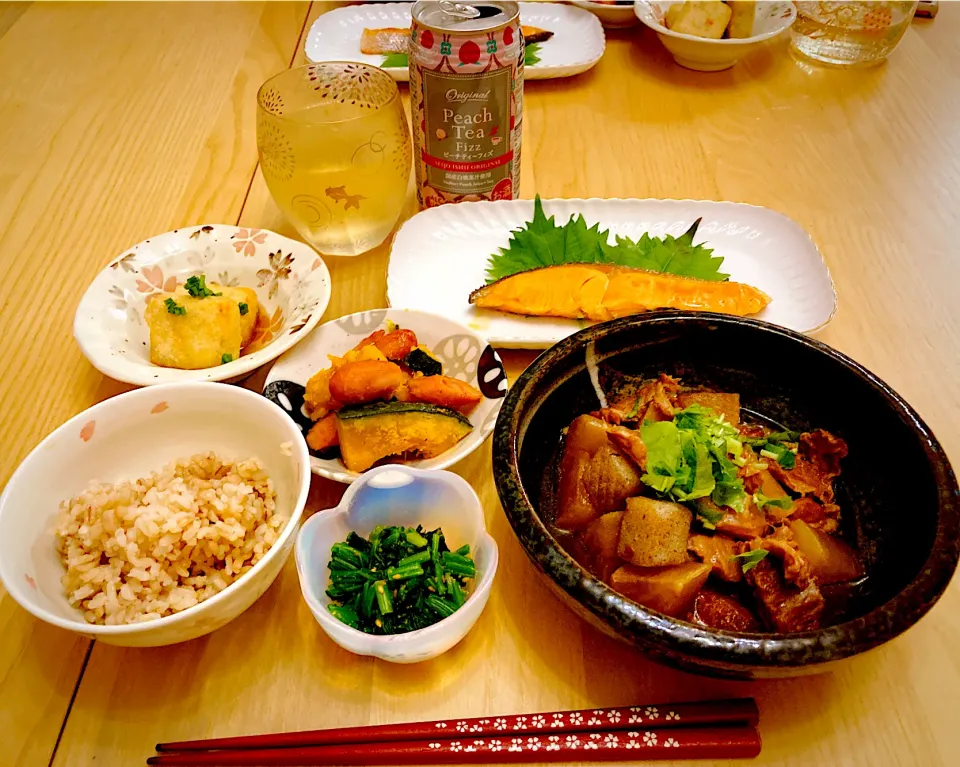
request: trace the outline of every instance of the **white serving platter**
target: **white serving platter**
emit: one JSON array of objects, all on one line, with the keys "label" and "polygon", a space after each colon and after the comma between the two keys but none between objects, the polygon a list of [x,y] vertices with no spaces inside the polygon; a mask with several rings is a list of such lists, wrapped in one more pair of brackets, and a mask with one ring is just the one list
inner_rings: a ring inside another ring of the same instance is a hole
[{"label": "white serving platter", "polygon": [[[714,248],[714,255],[725,257],[721,271],[730,274],[730,280],[752,284],[773,298],[769,306],[753,317],[808,334],[828,324],[836,310],[837,298],[831,276],[817,248],[804,229],[788,217],[766,208],[742,203],[667,199],[593,199],[543,200],[546,216],[555,216],[558,225],[581,213],[589,226],[599,222],[601,229],[609,229],[611,241],[617,234],[637,239],[642,233],[680,235],[697,219],[703,217],[694,241]],[[510,233],[532,219],[534,206],[532,199],[443,205],[417,213],[402,226],[393,242],[388,273],[388,299],[391,306],[417,309],[442,315],[477,332],[495,346],[507,348],[546,348],[591,323],[586,321],[527,317],[477,309],[467,302],[470,292],[484,285],[489,256],[508,244]]]},{"label": "white serving platter", "polygon": [[[538,64],[525,67],[525,80],[567,77],[587,71],[599,61],[605,49],[605,40],[603,28],[596,16],[580,8],[564,4],[544,2],[520,2],[521,23],[554,32],[554,36],[540,45]],[[310,28],[305,45],[305,53],[312,62],[329,61],[353,61],[381,66],[385,56],[361,54],[360,40],[364,28],[405,28],[410,26],[412,3],[393,3],[369,3],[338,8],[321,15]],[[404,67],[383,67],[396,81],[408,81],[408,69]]]}]

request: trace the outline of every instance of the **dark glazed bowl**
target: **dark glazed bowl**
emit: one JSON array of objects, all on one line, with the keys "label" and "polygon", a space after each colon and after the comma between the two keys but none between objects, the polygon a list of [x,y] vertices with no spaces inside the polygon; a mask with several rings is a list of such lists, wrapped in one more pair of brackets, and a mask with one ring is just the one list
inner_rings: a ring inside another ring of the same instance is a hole
[{"label": "dark glazed bowl", "polygon": [[[871,649],[906,631],[931,608],[949,583],[960,554],[960,503],[956,478],[940,444],[916,412],[882,381],[847,357],[814,340],[771,324],[708,313],[656,312],[595,325],[564,340],[537,358],[510,390],[495,428],[493,462],[496,486],[508,519],[531,560],[574,611],[609,634],[627,640],[662,662],[701,673],[742,678],[791,676],[825,670],[830,663]],[[857,545],[867,567],[867,579],[846,605],[840,623],[809,632],[759,635],[706,630],[642,607],[625,598],[589,574],[561,548],[538,514],[542,478],[551,470],[562,430],[576,416],[598,408],[598,400],[586,369],[586,358],[591,344],[598,367],[652,378],[663,371],[682,378],[686,384],[740,392],[742,407],[794,429],[825,428],[847,440],[849,450],[837,488],[844,538]]]}]

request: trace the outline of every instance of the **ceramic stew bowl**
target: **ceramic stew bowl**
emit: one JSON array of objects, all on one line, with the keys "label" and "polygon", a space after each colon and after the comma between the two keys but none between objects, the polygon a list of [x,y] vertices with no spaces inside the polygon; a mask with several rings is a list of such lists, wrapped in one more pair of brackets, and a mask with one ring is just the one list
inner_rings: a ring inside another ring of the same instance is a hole
[{"label": "ceramic stew bowl", "polygon": [[[384,328],[387,320],[416,333],[419,342],[432,350],[443,366],[443,374],[467,382],[480,390],[483,397],[469,418],[475,429],[451,449],[432,459],[405,462],[410,466],[426,469],[441,469],[451,466],[477,449],[492,432],[507,388],[506,374],[499,356],[486,340],[467,328],[444,317],[420,311],[403,309],[376,309],[345,316],[323,324],[302,344],[285,355],[273,366],[266,380],[263,395],[283,408],[306,435],[313,423],[303,412],[305,385],[316,372],[331,365],[327,355],[342,356],[377,329]],[[364,475],[347,469],[339,458],[324,458],[311,454],[311,469],[316,474],[341,483],[350,483]]]},{"label": "ceramic stew bowl", "polygon": [[[510,523],[531,560],[572,610],[608,633],[629,641],[660,661],[696,672],[743,678],[789,676],[825,670],[831,663],[876,647],[910,628],[934,605],[953,575],[960,553],[960,505],[956,478],[939,442],[914,410],[882,381],[849,358],[816,341],[774,325],[709,313],[654,312],[600,324],[568,337],[538,358],[523,374],[508,394],[495,430],[493,460],[496,485]],[[785,634],[743,634],[703,629],[637,605],[593,577],[562,550],[540,517],[541,481],[558,446],[562,431],[574,417],[599,407],[585,364],[585,356],[592,347],[602,375],[606,368],[651,378],[662,372],[681,377],[686,384],[739,392],[743,408],[794,429],[825,428],[846,440],[850,448],[837,487],[843,536],[858,547],[868,572],[864,583],[852,596],[841,623],[808,632]]]},{"label": "ceramic stew bowl", "polygon": [[[0,580],[9,594],[26,610],[45,622],[111,645],[146,647],[167,645],[200,637],[228,623],[253,604],[274,581],[292,551],[310,485],[309,456],[296,428],[281,410],[254,392],[235,386],[189,382],[134,390],[107,400],[75,416],[52,433],[29,454],[10,479],[0,499]],[[271,549],[251,569],[219,593],[194,606],[159,619],[124,625],[95,625],[87,623],[80,611],[70,605],[60,585],[64,569],[55,547],[54,531],[60,502],[82,492],[91,481],[114,482],[148,476],[174,460],[210,451],[235,459],[257,457],[273,481],[277,495],[277,510],[288,519]]]},{"label": "ceramic stew bowl", "polygon": [[[236,381],[273,359],[307,336],[323,315],[330,298],[330,277],[326,265],[311,247],[267,230],[224,225],[204,225],[175,230],[150,238],[123,252],[98,274],[80,301],[74,320],[74,335],[84,354],[99,371],[117,380],[139,385],[192,381]],[[183,370],[158,366],[150,362],[149,330],[143,318],[146,301],[156,293],[173,291],[190,277],[203,273],[209,282],[254,288],[262,308],[253,340],[236,360],[209,369]]]},{"label": "ceramic stew bowl", "polygon": [[634,9],[637,16],[642,23],[656,32],[660,40],[678,64],[686,68],[701,71],[718,71],[730,68],[739,60],[765,42],[781,34],[793,24],[796,18],[796,8],[793,2],[757,2],[752,36],[746,38],[710,39],[673,31],[665,25],[665,15],[670,6],[683,0],[636,0]]},{"label": "ceramic stew bowl", "polygon": [[[349,488],[336,508],[315,513],[303,525],[296,542],[296,560],[302,594],[316,620],[333,641],[348,651],[397,663],[415,663],[436,657],[457,644],[472,628],[486,605],[498,565],[498,550],[495,540],[486,532],[482,507],[476,493],[463,478],[450,472],[420,470],[401,465],[372,468]],[[450,616],[426,628],[402,634],[383,636],[370,635],[346,625],[330,614],[327,608],[331,601],[324,593],[329,585],[328,565],[333,544],[345,540],[351,530],[366,538],[377,525],[423,526],[427,530],[441,528],[452,550],[469,543],[478,573],[465,604]]]}]

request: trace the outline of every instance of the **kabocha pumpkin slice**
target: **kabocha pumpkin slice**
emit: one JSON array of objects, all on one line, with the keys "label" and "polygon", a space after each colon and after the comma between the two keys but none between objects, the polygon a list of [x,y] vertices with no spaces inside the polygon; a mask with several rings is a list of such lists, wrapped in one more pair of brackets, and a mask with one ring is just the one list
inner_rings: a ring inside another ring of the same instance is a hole
[{"label": "kabocha pumpkin slice", "polygon": [[337,415],[337,428],[342,460],[349,470],[359,472],[365,471],[382,459],[394,456],[433,458],[447,451],[472,431],[473,427],[468,418],[454,410],[424,403],[391,401],[342,408]]}]

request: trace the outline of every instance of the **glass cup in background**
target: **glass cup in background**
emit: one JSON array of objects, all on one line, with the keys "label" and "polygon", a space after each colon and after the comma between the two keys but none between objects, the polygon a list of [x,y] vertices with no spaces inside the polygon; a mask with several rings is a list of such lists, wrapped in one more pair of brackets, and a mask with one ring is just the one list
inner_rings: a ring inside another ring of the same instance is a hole
[{"label": "glass cup in background", "polygon": [[315,64],[284,71],[264,83],[258,92],[257,145],[262,172],[274,201],[305,240],[323,254],[355,256],[381,244],[393,229],[405,204],[411,163],[410,133],[395,81],[379,68],[358,63],[332,62]]},{"label": "glass cup in background", "polygon": [[811,2],[797,0],[797,18],[791,29],[792,48],[810,59],[829,64],[853,66],[874,64],[886,58],[899,43],[913,18],[918,3],[914,1],[874,2]]}]

